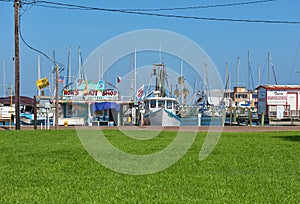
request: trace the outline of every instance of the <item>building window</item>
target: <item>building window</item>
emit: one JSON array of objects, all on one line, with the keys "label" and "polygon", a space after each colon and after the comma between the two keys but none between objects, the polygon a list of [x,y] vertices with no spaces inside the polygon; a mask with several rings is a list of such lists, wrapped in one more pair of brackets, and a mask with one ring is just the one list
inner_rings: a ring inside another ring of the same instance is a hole
[{"label": "building window", "polygon": [[242,94],[238,93],[237,95],[236,93],[236,98],[244,98],[242,99],[248,98],[247,94]]}]

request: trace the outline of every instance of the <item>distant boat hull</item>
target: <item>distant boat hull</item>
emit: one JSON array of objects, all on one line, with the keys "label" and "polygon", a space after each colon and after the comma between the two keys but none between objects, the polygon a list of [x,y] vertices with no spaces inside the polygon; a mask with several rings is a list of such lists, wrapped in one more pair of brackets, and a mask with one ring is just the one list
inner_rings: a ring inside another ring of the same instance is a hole
[{"label": "distant boat hull", "polygon": [[[34,125],[34,114],[29,114],[21,113],[20,117],[20,121],[25,125]],[[44,124],[48,123],[47,122],[46,119],[47,118],[39,115],[37,115],[37,125]],[[53,119],[51,118],[49,118],[50,123],[51,123]],[[53,117],[53,114],[52,115]]]},{"label": "distant boat hull", "polygon": [[144,116],[145,121],[145,125],[158,126],[180,126],[181,120],[180,118],[173,113],[164,109],[160,109],[160,110],[153,112]]},{"label": "distant boat hull", "polygon": [[217,112],[213,112],[215,113],[213,115],[212,110],[205,110],[201,112],[203,118],[204,117],[221,117],[222,115]]}]

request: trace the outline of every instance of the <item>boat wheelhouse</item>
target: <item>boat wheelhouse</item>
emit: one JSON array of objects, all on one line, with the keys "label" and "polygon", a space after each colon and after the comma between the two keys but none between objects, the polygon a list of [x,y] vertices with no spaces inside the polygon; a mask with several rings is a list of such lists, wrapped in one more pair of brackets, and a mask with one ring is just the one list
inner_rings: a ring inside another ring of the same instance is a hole
[{"label": "boat wheelhouse", "polygon": [[173,98],[165,97],[150,97],[152,98],[145,99],[144,102],[145,113],[144,117],[145,121],[145,125],[162,126],[180,126],[181,120],[176,114],[176,111],[178,104],[177,100]]}]

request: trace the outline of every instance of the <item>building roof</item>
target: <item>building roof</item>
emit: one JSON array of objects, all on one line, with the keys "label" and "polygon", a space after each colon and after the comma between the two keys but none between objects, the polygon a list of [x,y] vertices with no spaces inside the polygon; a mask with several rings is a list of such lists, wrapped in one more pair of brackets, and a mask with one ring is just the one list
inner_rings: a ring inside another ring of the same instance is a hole
[{"label": "building roof", "polygon": [[[34,100],[32,98],[25,96],[20,96],[20,105],[33,106],[34,104]],[[4,97],[0,98],[0,102],[1,104],[10,105],[11,101],[11,99],[9,95],[8,97]],[[12,96],[12,104],[16,103],[15,102],[15,96]]]},{"label": "building roof", "polygon": [[268,90],[300,90],[300,85],[261,85],[259,86],[255,89],[264,88]]}]

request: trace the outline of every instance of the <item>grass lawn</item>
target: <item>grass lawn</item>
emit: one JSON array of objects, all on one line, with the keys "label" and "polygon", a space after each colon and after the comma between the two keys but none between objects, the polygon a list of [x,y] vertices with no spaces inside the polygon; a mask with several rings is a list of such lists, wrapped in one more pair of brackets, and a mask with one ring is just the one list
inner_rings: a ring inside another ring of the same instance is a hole
[{"label": "grass lawn", "polygon": [[[203,161],[198,160],[199,153],[205,138],[206,133],[198,133],[195,141],[185,156],[169,168],[163,171],[153,174],[137,176],[123,174],[114,172],[106,168],[94,160],[82,146],[75,130],[43,131],[44,130],[32,131],[0,131],[0,203],[137,203],[298,203],[300,199],[300,132],[238,133],[223,133],[214,151]],[[172,141],[176,134],[172,132],[163,132],[153,139],[144,141],[131,139],[125,136],[120,132],[115,130],[107,130],[106,134],[111,143],[125,151],[136,154],[148,154],[161,150]]]}]

